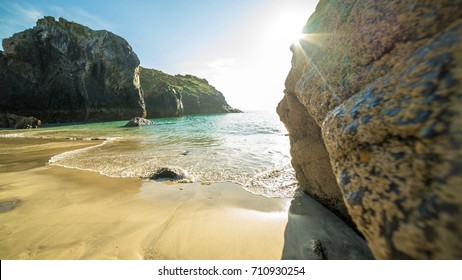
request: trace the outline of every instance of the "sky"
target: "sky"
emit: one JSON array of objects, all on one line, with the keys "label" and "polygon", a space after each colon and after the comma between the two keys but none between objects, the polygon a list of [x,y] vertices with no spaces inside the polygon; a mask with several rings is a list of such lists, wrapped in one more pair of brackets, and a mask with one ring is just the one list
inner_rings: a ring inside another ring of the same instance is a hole
[{"label": "sky", "polygon": [[83,0],[79,1],[57,0],[0,0],[0,39],[11,37],[14,33],[33,27],[38,19],[46,16],[63,17],[87,26],[95,30],[106,29],[126,39],[140,59],[140,66],[157,69],[169,74],[192,74],[206,79],[222,93],[231,106],[244,110],[274,110],[283,96],[284,82],[289,71],[291,58],[290,45],[298,39],[300,31],[310,15],[314,12],[318,0],[135,0],[127,1]]}]

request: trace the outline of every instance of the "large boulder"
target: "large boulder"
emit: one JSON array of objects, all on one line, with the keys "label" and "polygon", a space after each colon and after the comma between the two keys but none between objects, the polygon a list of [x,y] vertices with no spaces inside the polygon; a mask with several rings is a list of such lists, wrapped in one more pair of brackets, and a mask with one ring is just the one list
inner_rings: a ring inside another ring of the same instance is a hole
[{"label": "large boulder", "polygon": [[11,128],[18,129],[39,128],[41,125],[41,120],[38,119],[34,117],[28,117],[20,116],[13,114],[5,113],[1,114],[0,112],[0,128]]},{"label": "large boulder", "polygon": [[33,115],[45,122],[95,121],[126,119],[135,116],[145,117],[146,113],[139,80],[139,60],[129,44],[122,38],[107,31],[95,31],[76,23],[60,18],[58,22],[51,16],[39,20],[34,28],[23,31],[3,40],[4,52],[0,52],[0,111],[11,112],[22,115]]},{"label": "large boulder", "polygon": [[180,182],[182,181],[189,182],[187,172],[182,169],[178,167],[161,167],[148,177],[153,180],[168,181],[175,181]]},{"label": "large boulder", "polygon": [[302,188],[332,210],[343,214],[347,210],[357,228],[364,234],[376,258],[462,259],[462,107],[462,9],[462,1],[355,1],[321,0],[304,28],[305,38],[291,47],[293,54],[292,67],[286,81],[285,95],[278,107],[278,113],[290,132],[292,161]]},{"label": "large boulder", "polygon": [[130,121],[129,120],[125,126],[126,127],[138,127],[152,125],[153,123],[153,122],[147,119],[138,117],[134,117],[136,118],[132,118]]}]

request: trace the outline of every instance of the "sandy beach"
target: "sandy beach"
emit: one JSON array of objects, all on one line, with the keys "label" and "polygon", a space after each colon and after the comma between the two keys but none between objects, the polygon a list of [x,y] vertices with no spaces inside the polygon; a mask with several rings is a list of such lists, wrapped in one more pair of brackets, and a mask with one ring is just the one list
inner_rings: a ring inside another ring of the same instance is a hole
[{"label": "sandy beach", "polygon": [[92,172],[46,165],[47,160],[52,156],[65,151],[92,145],[100,141],[69,141],[30,139],[5,139],[0,139],[1,153],[0,202],[3,206],[0,215],[0,259],[280,259],[284,241],[283,235],[286,224],[290,199],[278,198],[267,198],[251,194],[238,185],[226,183],[203,184],[199,183],[183,184],[144,182],[135,178],[111,178]]},{"label": "sandy beach", "polygon": [[1,137],[0,142],[0,259],[106,259],[174,259],[178,260],[235,259],[247,260],[290,259],[367,259],[372,257],[365,241],[337,217],[308,196],[300,194],[294,198],[269,198],[253,194],[243,189],[241,185],[226,182],[218,183],[201,182],[187,183],[158,182],[136,178],[115,178],[88,171],[46,164],[52,156],[68,151],[100,144],[101,140],[81,140]]}]

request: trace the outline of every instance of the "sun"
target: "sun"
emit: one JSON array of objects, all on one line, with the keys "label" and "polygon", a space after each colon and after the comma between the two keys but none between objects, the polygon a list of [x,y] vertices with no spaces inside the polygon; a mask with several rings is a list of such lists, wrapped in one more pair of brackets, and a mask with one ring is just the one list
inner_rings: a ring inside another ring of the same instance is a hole
[{"label": "sun", "polygon": [[286,44],[290,45],[297,42],[301,39],[303,39],[302,29],[306,21],[306,13],[303,11],[291,10],[287,10],[281,12],[278,16],[275,21],[275,28],[274,32],[277,39]]}]

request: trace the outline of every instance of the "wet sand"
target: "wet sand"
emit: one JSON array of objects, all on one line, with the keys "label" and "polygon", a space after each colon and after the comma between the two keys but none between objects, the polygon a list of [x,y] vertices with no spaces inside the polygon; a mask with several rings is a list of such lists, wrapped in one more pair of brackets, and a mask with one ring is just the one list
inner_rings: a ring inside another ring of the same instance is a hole
[{"label": "wet sand", "polygon": [[172,184],[142,181],[135,178],[111,178],[92,172],[46,165],[49,158],[62,152],[100,143],[100,141],[76,141],[5,138],[0,138],[0,205],[4,205],[5,211],[0,212],[0,259],[281,259],[284,240],[284,232],[287,222],[290,199],[261,197],[243,190],[241,186],[229,183],[199,184]]}]

